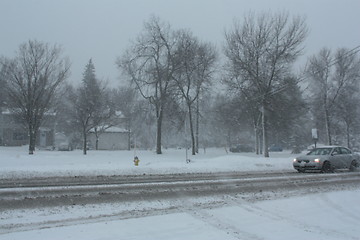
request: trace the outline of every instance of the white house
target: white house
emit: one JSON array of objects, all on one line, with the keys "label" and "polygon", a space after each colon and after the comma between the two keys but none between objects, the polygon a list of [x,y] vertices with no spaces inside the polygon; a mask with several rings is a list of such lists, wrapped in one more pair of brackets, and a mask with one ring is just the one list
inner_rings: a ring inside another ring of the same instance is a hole
[{"label": "white house", "polygon": [[[112,126],[114,127],[104,128],[105,130],[98,132],[98,150],[127,150],[129,149],[130,131],[126,129],[119,127]],[[96,137],[95,130],[91,130],[88,139],[92,147],[95,148],[96,144]]]}]

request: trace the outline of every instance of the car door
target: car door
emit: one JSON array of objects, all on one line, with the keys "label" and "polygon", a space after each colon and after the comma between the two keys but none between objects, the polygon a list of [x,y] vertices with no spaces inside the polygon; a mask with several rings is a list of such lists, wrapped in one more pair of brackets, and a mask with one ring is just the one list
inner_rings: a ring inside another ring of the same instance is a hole
[{"label": "car door", "polygon": [[353,160],[352,152],[348,149],[343,147],[341,148],[342,162],[342,168],[349,168],[352,160]]},{"label": "car door", "polygon": [[341,152],[339,147],[335,147],[331,153],[330,157],[329,157],[331,165],[332,165],[332,167],[336,169],[341,168],[342,164],[342,159]]}]

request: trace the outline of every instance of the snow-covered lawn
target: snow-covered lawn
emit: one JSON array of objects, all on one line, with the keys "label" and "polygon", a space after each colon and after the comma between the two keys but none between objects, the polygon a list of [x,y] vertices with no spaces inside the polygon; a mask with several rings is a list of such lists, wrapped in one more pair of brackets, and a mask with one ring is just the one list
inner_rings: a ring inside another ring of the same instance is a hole
[{"label": "snow-covered lawn", "polygon": [[[186,153],[185,149],[164,149],[163,154],[159,155],[155,154],[154,151],[116,151],[89,151],[85,157],[80,150],[67,152],[53,151],[36,151],[34,155],[27,155],[27,147],[0,147],[0,178],[22,177],[57,176],[99,175],[130,174],[153,174],[205,172],[232,171],[293,171],[292,164],[292,159],[296,156],[291,154],[287,151],[274,153],[270,153],[271,158],[267,158],[251,153],[228,153],[223,149],[212,149],[202,150],[195,156],[188,154],[189,163],[186,162]],[[139,166],[135,166],[133,161],[135,154],[140,160]]]},{"label": "snow-covered lawn", "polygon": [[[302,239],[327,240],[360,239],[360,189],[349,189],[340,191],[309,194],[300,197],[285,193],[270,193],[269,197],[259,201],[249,201],[251,196],[221,196],[217,199],[188,199],[176,204],[176,209],[171,201],[135,202],[124,205],[122,203],[21,210],[11,210],[0,213],[0,240],[4,239],[53,239],[85,239],[89,240],[102,239],[155,239],[159,240],[178,239],[196,240],[223,239]],[[187,172],[252,171],[293,171],[292,164],[293,155],[288,152],[272,153],[269,159],[254,154],[228,153],[223,149],[210,149],[195,156],[189,156],[191,162],[187,164],[185,150],[164,150],[164,154],[157,155],[151,151],[137,151],[136,155],[140,158],[140,166],[133,166],[134,151],[90,151],[86,157],[79,151],[66,152],[48,151],[36,151],[35,155],[29,156],[26,148],[10,148],[0,147],[0,178],[21,177],[132,174],[180,173]],[[14,232],[7,227],[18,224],[25,226]],[[218,205],[206,205],[207,201],[212,203],[219,201]],[[42,223],[41,227],[37,227],[37,223]]]}]

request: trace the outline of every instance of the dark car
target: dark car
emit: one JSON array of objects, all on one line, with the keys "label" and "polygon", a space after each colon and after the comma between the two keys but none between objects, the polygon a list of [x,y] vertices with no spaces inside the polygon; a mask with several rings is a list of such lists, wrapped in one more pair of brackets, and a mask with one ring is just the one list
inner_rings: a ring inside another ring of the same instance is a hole
[{"label": "dark car", "polygon": [[274,145],[268,148],[269,153],[270,152],[282,152],[283,150],[283,148],[279,146]]},{"label": "dark car", "polygon": [[305,155],[297,157],[293,161],[293,166],[296,170],[300,172],[304,172],[307,170],[318,170],[322,172],[332,172],[336,169],[348,169],[352,171],[356,170],[359,166],[360,163],[358,154],[354,154],[351,150],[345,147],[337,146],[324,146],[312,150]]},{"label": "dark car", "polygon": [[230,148],[230,152],[253,152],[254,150],[255,149],[251,146],[246,144],[240,144],[236,146]]}]

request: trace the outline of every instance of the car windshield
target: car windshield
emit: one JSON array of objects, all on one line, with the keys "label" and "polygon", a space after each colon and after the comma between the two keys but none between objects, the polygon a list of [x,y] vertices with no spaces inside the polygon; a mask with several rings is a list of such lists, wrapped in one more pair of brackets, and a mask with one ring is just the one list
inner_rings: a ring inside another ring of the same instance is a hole
[{"label": "car windshield", "polygon": [[329,155],[332,149],[333,148],[317,148],[315,149],[314,149],[307,154],[308,155]]}]

